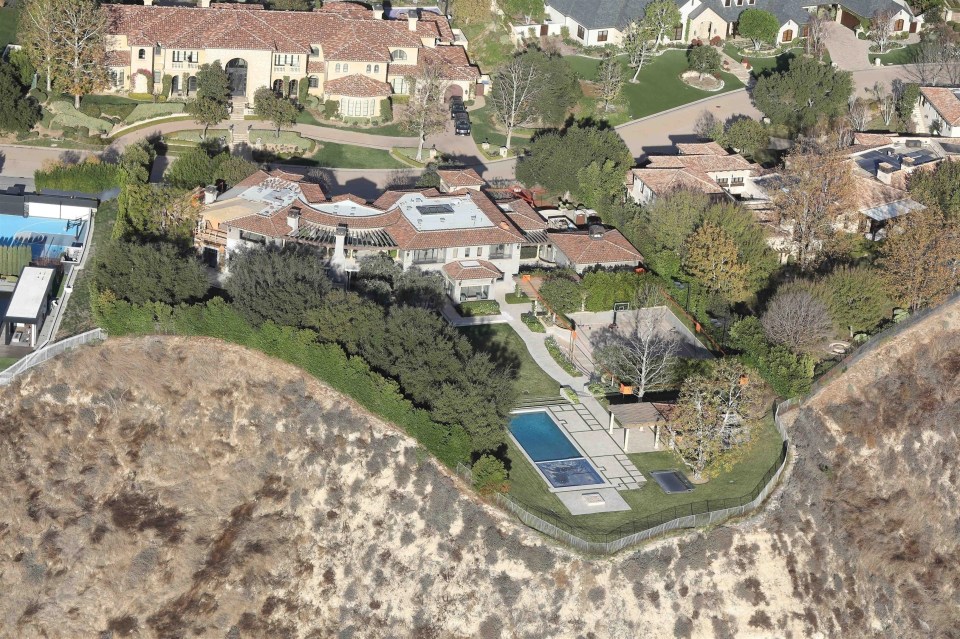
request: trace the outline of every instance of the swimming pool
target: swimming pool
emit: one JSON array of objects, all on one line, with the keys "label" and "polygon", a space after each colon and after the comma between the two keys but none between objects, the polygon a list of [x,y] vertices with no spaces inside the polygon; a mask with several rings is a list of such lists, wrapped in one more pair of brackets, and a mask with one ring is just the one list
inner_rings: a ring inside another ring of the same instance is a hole
[{"label": "swimming pool", "polygon": [[509,431],[513,438],[539,470],[544,479],[554,488],[567,488],[605,484],[604,480],[546,411],[536,411],[514,415],[510,422]]},{"label": "swimming pool", "polygon": [[88,224],[86,220],[69,220],[34,217],[23,217],[22,215],[0,214],[0,246],[11,246],[30,245],[34,260],[42,258],[59,258],[70,247],[77,243],[85,243]]}]

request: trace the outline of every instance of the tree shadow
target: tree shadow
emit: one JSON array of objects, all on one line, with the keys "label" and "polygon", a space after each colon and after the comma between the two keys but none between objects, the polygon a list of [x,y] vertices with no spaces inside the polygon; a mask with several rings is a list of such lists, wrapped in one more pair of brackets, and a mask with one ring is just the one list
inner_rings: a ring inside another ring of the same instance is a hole
[{"label": "tree shadow", "polygon": [[509,371],[511,379],[517,379],[521,362],[521,358],[511,347],[509,342],[501,341],[500,336],[492,325],[477,325],[458,329],[466,337],[476,351],[488,354],[492,362],[505,371]]},{"label": "tree shadow", "polygon": [[75,165],[80,163],[82,159],[82,156],[80,152],[75,150],[66,150],[61,153],[58,158],[61,163],[65,165]]}]

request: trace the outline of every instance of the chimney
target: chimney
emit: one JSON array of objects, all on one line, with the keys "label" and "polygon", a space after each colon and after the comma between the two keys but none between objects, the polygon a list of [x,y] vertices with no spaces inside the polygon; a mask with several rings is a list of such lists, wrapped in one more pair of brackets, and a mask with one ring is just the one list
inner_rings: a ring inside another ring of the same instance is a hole
[{"label": "chimney", "polygon": [[915,157],[906,156],[901,158],[901,162],[904,167],[913,168],[915,165]]},{"label": "chimney", "polygon": [[384,19],[384,9],[382,5],[378,3],[373,3],[372,8],[373,18],[376,20],[380,20]]},{"label": "chimney", "polygon": [[878,180],[887,185],[891,185],[892,177],[891,177],[895,170],[894,166],[886,162],[882,162],[878,164],[876,176]]},{"label": "chimney", "polygon": [[217,199],[218,195],[218,190],[216,186],[207,186],[204,190],[203,197],[204,195],[204,204],[210,204],[214,203]]},{"label": "chimney", "polygon": [[301,214],[301,209],[298,207],[293,207],[288,210],[287,217],[287,225],[292,229],[292,233],[296,233],[299,228],[299,221]]},{"label": "chimney", "polygon": [[210,6],[210,0],[198,0],[197,5],[198,7],[203,8],[209,8]]},{"label": "chimney", "polygon": [[144,7],[145,6],[153,6],[153,1],[155,0],[143,0]]},{"label": "chimney", "polygon": [[416,32],[417,30],[418,15],[415,9],[412,9],[407,12],[408,28],[411,32]]}]

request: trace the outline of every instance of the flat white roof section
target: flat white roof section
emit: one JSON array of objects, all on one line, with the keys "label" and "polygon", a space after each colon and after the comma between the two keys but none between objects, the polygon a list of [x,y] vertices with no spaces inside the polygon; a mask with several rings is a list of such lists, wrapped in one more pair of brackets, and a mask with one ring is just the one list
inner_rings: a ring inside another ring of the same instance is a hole
[{"label": "flat white roof section", "polygon": [[53,268],[25,267],[22,272],[10,301],[6,314],[6,321],[35,322],[39,317],[46,302],[47,296],[52,286],[54,272]]},{"label": "flat white roof section", "polygon": [[396,204],[406,218],[416,229],[424,231],[443,230],[452,230],[494,227],[493,223],[469,196],[454,196],[426,197],[419,193],[410,193],[401,197]]}]

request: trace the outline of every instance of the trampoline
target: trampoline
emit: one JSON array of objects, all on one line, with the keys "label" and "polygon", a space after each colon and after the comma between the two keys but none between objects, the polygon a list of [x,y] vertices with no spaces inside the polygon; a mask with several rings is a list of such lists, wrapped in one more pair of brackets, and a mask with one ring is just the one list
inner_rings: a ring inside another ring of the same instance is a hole
[{"label": "trampoline", "polygon": [[690,492],[695,488],[679,470],[662,470],[660,471],[652,471],[650,475],[666,494],[672,494]]}]

